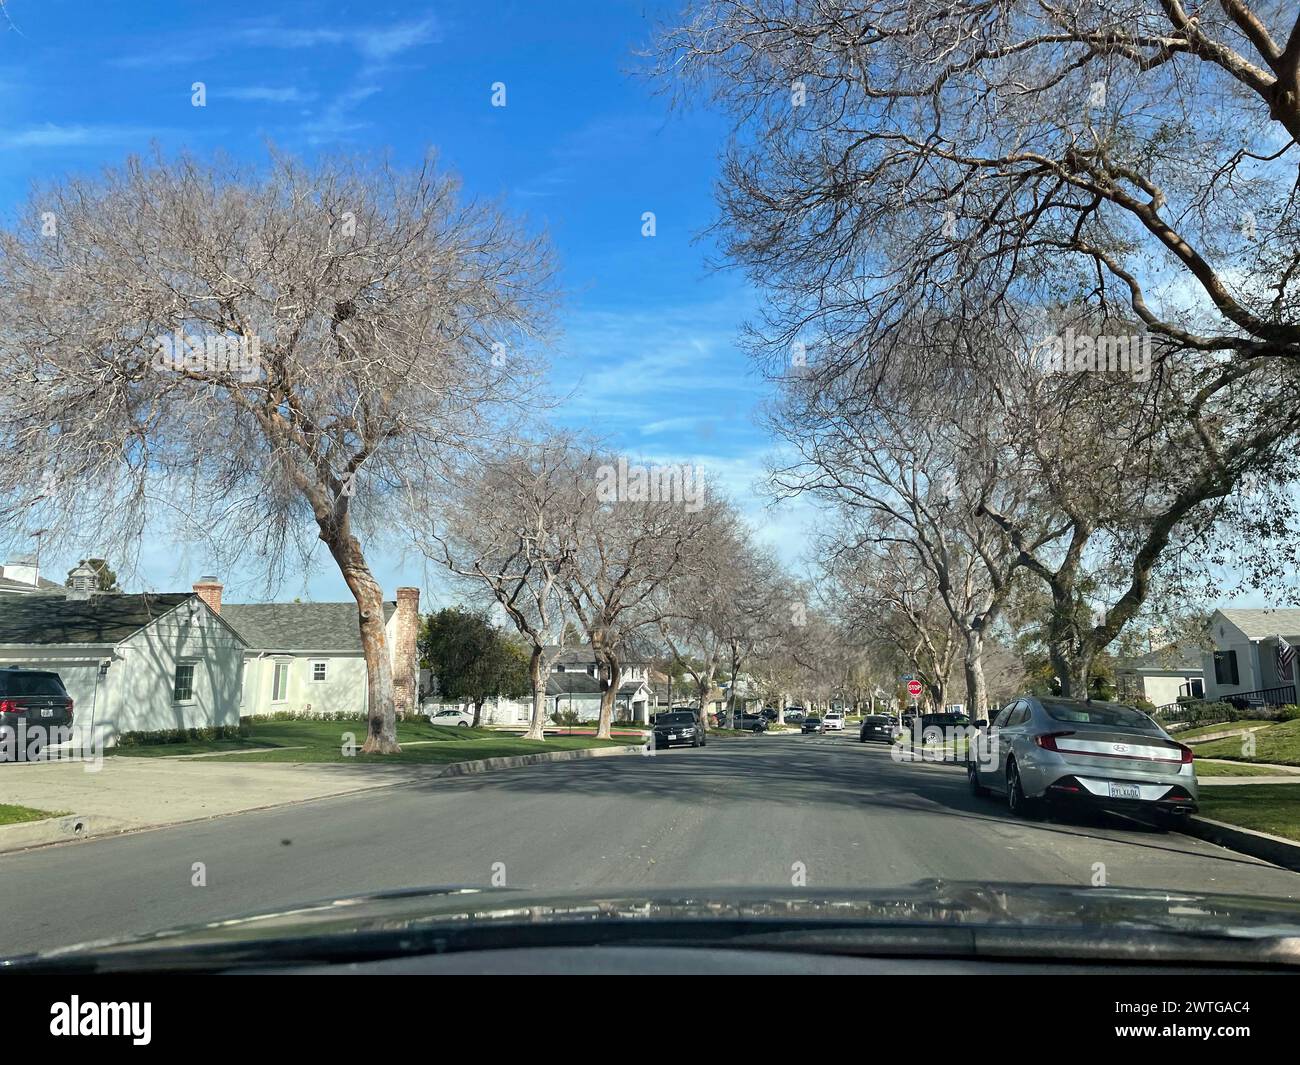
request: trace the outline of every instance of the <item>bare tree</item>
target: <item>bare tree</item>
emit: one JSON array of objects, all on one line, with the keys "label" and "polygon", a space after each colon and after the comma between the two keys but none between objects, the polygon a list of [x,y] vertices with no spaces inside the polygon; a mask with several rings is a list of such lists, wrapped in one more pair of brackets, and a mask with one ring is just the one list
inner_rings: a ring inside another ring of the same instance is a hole
[{"label": "bare tree", "polygon": [[[574,615],[602,668],[604,685],[597,736],[608,739],[627,649],[650,629],[658,631],[670,598],[668,588],[697,566],[707,529],[715,518],[714,509],[704,505],[704,481],[693,481],[691,495],[699,493],[698,506],[686,498],[683,479],[701,476],[695,471],[676,469],[678,491],[674,492],[667,467],[634,467],[623,457],[608,454],[589,456],[577,474],[576,497],[567,514],[562,535],[574,563],[564,571],[564,588]],[[631,491],[634,479],[640,486]]]},{"label": "bare tree", "polygon": [[526,345],[546,322],[551,274],[546,250],[493,207],[459,200],[456,181],[429,162],[411,173],[339,159],[309,168],[277,155],[264,171],[186,158],[135,160],[96,179],[71,179],[34,192],[20,227],[0,233],[0,446],[10,458],[0,468],[0,505],[12,536],[36,521],[73,550],[82,543],[127,556],[147,530],[201,541],[216,559],[260,557],[273,581],[281,575],[291,547],[307,562],[313,535],[325,546],[356,600],[368,678],[367,752],[397,752],[392,671],[385,643],[383,595],[362,551],[362,537],[405,523],[412,502],[418,511],[448,454],[483,435],[503,402],[521,396],[533,371]]},{"label": "bare tree", "polygon": [[590,452],[581,452],[574,440],[558,434],[534,443],[522,443],[505,452],[481,457],[461,471],[436,522],[418,535],[425,553],[471,585],[486,591],[526,641],[530,654],[529,672],[533,705],[527,739],[544,740],[546,686],[557,650],[563,647],[570,616],[565,588],[575,556],[571,542],[565,538],[565,517],[581,496],[576,479],[585,473]]}]

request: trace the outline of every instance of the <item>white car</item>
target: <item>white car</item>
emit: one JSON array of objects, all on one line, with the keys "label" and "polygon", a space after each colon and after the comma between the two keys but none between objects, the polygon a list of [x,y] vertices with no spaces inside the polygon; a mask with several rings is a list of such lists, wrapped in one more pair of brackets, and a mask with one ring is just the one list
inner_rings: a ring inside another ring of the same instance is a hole
[{"label": "white car", "polygon": [[841,711],[831,711],[826,714],[824,720],[825,730],[830,731],[835,730],[840,731],[844,731],[845,727],[844,717]]},{"label": "white car", "polygon": [[428,716],[431,724],[445,726],[470,727],[473,723],[473,712],[468,710],[444,709]]}]

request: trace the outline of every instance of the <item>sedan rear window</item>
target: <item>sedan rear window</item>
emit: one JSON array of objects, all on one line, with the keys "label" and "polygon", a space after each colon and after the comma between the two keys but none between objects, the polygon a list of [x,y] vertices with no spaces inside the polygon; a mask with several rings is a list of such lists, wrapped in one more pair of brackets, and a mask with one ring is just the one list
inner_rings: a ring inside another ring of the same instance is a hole
[{"label": "sedan rear window", "polygon": [[671,724],[678,725],[694,723],[695,719],[694,713],[686,712],[663,713],[656,717],[656,724]]},{"label": "sedan rear window", "polygon": [[57,675],[40,673],[10,673],[0,676],[0,691],[13,696],[47,696],[66,697],[66,691]]},{"label": "sedan rear window", "polygon": [[1136,709],[1118,704],[1088,704],[1042,700],[1042,705],[1049,715],[1056,721],[1118,727],[1152,731],[1155,727],[1151,719]]}]

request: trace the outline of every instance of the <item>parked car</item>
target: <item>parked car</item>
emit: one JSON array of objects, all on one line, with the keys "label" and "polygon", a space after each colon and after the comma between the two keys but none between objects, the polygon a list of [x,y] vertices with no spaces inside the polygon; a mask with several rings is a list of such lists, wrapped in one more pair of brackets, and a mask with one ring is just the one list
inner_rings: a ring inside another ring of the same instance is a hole
[{"label": "parked car", "polygon": [[706,745],[706,734],[696,713],[691,710],[675,710],[656,714],[653,727],[655,749],[668,748],[674,745],[686,745],[697,747]]},{"label": "parked car", "polygon": [[1117,703],[1025,696],[999,711],[992,725],[973,742],[967,768],[970,786],[976,795],[992,791],[1004,794],[1011,812],[1032,817],[1046,802],[1079,803],[1106,809],[1145,813],[1174,828],[1198,809],[1198,791],[1192,749],[1172,739],[1152,718],[1133,707]]},{"label": "parked car", "polygon": [[768,720],[760,713],[737,711],[731,715],[733,728],[757,733],[766,731],[768,727]]},{"label": "parked car", "polygon": [[805,718],[806,712],[804,708],[800,706],[792,706],[786,708],[784,715],[785,721],[789,723],[799,723]]},{"label": "parked car", "polygon": [[875,741],[892,742],[894,734],[895,726],[893,718],[886,715],[868,715],[863,718],[860,728],[859,742]]},{"label": "parked car", "polygon": [[830,711],[825,715],[824,722],[827,731],[844,731],[845,726],[844,717],[842,713],[838,711]]},{"label": "parked car", "polygon": [[762,711],[762,716],[771,723],[777,721],[780,715],[777,709],[772,707],[765,707]]},{"label": "parked car", "polygon": [[804,718],[801,728],[801,733],[824,733],[825,729],[822,719],[819,716],[811,715]]},{"label": "parked car", "polygon": [[[24,721],[26,727],[39,726],[47,728],[70,726],[74,723],[74,703],[57,672],[17,667],[0,669],[0,728],[17,729]],[[26,749],[33,749],[33,744],[29,741]]]},{"label": "parked car", "polygon": [[429,716],[429,720],[431,724],[447,726],[468,727],[473,723],[473,712],[468,710],[454,709],[442,709]]}]

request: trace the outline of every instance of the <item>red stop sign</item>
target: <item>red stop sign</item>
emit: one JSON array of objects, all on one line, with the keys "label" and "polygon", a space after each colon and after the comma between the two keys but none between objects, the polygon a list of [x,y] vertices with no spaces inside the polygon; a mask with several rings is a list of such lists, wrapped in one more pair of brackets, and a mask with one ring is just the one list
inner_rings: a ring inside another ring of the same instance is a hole
[{"label": "red stop sign", "polygon": [[914,697],[918,697],[922,694],[923,686],[920,681],[915,679],[908,682],[907,687],[908,694]]}]

